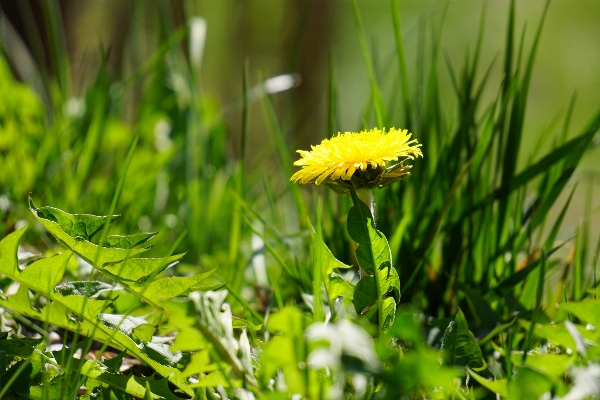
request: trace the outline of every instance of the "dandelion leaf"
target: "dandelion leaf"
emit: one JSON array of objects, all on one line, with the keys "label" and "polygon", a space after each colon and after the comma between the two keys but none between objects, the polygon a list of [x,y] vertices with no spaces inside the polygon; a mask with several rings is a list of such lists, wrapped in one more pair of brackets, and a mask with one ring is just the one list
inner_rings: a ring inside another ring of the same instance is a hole
[{"label": "dandelion leaf", "polygon": [[314,229],[311,229],[312,243],[314,248],[320,245],[321,263],[321,267],[320,269],[322,278],[330,305],[334,303],[337,298],[340,297],[350,300],[352,300],[354,292],[354,285],[347,281],[343,277],[339,272],[340,269],[349,269],[353,266],[345,264],[337,259],[332,253],[328,246],[321,240],[320,241]]},{"label": "dandelion leaf", "polygon": [[[71,237],[76,238],[82,238],[90,242],[92,236],[96,233],[106,224],[109,217],[105,216],[99,216],[84,214],[70,214],[53,207],[44,207],[36,208],[30,197],[29,202],[30,208],[38,218],[53,222],[61,227],[64,232]],[[111,216],[109,223],[119,217],[117,216]]]},{"label": "dandelion leaf", "polygon": [[[12,280],[21,283],[17,293],[0,300],[0,306],[19,313],[24,316],[40,320],[65,329],[76,331],[127,352],[145,362],[159,374],[168,378],[170,382],[190,396],[193,392],[179,370],[171,365],[177,360],[177,353],[170,353],[164,346],[146,342],[135,336],[134,329],[143,324],[120,316],[115,316],[111,319],[106,317],[107,313],[112,307],[112,301],[93,298],[95,293],[91,291],[87,293],[82,285],[58,285],[58,290],[54,287],[56,282],[61,280],[67,263],[72,253],[67,251],[55,256],[41,259],[29,265],[22,271],[18,268],[17,251],[19,241],[27,229],[27,225],[4,238],[0,243],[0,273]],[[32,308],[29,293],[29,289],[50,300],[40,310]],[[60,242],[65,243],[69,238],[56,223],[41,218],[60,234],[68,237]],[[201,280],[204,276],[179,285],[179,290],[188,289]],[[100,253],[109,252],[113,257],[116,251],[124,252],[124,250],[102,248]],[[125,327],[118,324],[117,319],[126,321]],[[101,285],[95,287],[99,290],[105,288]],[[127,329],[132,325],[131,333]],[[96,245],[86,242],[90,246]],[[162,298],[168,297],[163,294]]]},{"label": "dandelion leaf", "polygon": [[[74,229],[71,217],[82,216],[70,214],[61,211],[62,215],[71,216],[69,217],[53,218],[53,214],[44,211],[50,209],[55,213],[56,209],[45,207],[37,209],[30,197],[29,204],[30,209],[34,216],[57,240],[87,261],[98,268],[102,268],[106,264],[115,263],[134,256],[148,250],[145,248],[125,249],[115,248],[103,248],[89,241],[89,233],[85,236],[77,235],[83,232],[95,232],[96,226],[99,222],[95,222],[92,227]],[[76,220],[80,224],[88,222],[87,218],[81,218]],[[61,223],[65,223],[64,227]]]},{"label": "dandelion leaf", "polygon": [[167,379],[154,379],[154,377],[142,377],[138,376],[117,374],[109,371],[106,365],[99,362],[91,361],[86,361],[81,368],[81,374],[87,377],[101,382],[104,386],[114,390],[119,390],[137,398],[144,398],[147,392],[152,399],[180,400],[180,397],[176,396],[169,388]]},{"label": "dandelion leaf", "polygon": [[91,298],[95,298],[102,294],[116,289],[114,285],[109,284],[105,282],[95,281],[73,281],[56,285],[54,289],[63,296],[74,295],[85,296]]},{"label": "dandelion leaf", "polygon": [[381,310],[378,317],[383,320],[380,324],[385,331],[393,322],[396,309],[396,305],[400,298],[400,281],[397,271],[392,267],[391,251],[386,237],[375,228],[372,215],[368,207],[358,197],[355,191],[351,190],[352,199],[354,204],[349,211],[347,225],[348,232],[351,238],[358,243],[356,257],[360,267],[367,275],[360,280],[355,288],[353,301],[356,309],[359,313],[371,306],[380,304]]},{"label": "dandelion leaf", "polygon": [[565,310],[575,315],[575,316],[583,321],[591,323],[596,329],[600,328],[600,303],[594,300],[588,300],[584,301],[565,303],[561,304],[560,308]]},{"label": "dandelion leaf", "polygon": [[144,243],[156,236],[157,232],[151,232],[149,233],[141,233],[129,235],[110,235],[106,237],[103,243],[103,247],[110,248],[127,249],[131,249]]},{"label": "dandelion leaf", "polygon": [[185,253],[168,257],[160,258],[131,258],[115,262],[104,266],[103,271],[109,274],[119,280],[135,281],[139,281],[149,277],[155,275],[176,264],[185,254]]},{"label": "dandelion leaf", "polygon": [[440,350],[440,357],[443,365],[448,365],[467,366],[477,371],[484,369],[487,365],[483,359],[481,350],[473,334],[469,331],[467,322],[463,313],[459,307],[455,320],[450,323],[444,334]]}]

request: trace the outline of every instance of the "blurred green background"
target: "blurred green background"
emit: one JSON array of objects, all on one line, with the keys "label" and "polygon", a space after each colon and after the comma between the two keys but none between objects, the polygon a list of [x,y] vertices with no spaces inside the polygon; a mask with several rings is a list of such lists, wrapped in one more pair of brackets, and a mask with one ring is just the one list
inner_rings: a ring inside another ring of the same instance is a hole
[{"label": "blurred green background", "polygon": [[[221,193],[201,206],[209,215],[204,219],[191,219],[202,225],[218,223],[220,216],[211,217],[232,184],[235,166],[226,162],[242,158],[241,142],[243,77],[244,60],[248,61],[249,87],[275,75],[290,74],[295,78],[295,88],[272,96],[289,149],[305,148],[327,136],[328,86],[332,78],[330,64],[335,66],[340,131],[358,131],[369,94],[369,81],[359,47],[356,23],[350,1],[133,1],[111,0],[20,1],[2,0],[0,4],[2,11],[2,50],[10,67],[10,73],[35,88],[42,102],[29,109],[43,126],[53,120],[51,129],[33,134],[39,137],[29,145],[48,149],[45,155],[30,155],[45,171],[19,171],[39,178],[7,180],[7,168],[20,169],[5,159],[1,192],[13,202],[24,205],[27,192],[45,203],[68,208],[73,212],[98,212],[107,208],[116,183],[109,171],[122,165],[126,148],[136,132],[141,138],[130,173],[148,176],[128,183],[121,202],[137,206],[139,213],[128,212],[141,229],[173,229],[169,240],[174,241],[192,220],[180,221],[191,213],[176,205],[191,197],[188,186],[175,184],[204,174],[211,192]],[[558,132],[572,97],[577,94],[570,132],[578,132],[600,103],[600,2],[557,0],[551,3],[541,39],[529,94],[521,166],[542,132]],[[399,1],[411,90],[419,94],[418,77],[431,57],[424,45],[439,35],[443,56],[438,61],[445,110],[452,110],[456,103],[447,69],[448,62],[459,72],[475,43],[482,12],[485,8],[485,28],[481,73],[494,61],[483,104],[492,100],[501,77],[509,1],[429,1]],[[390,1],[359,1],[363,22],[386,103],[401,107],[393,31]],[[249,108],[247,162],[249,197],[262,195],[262,180],[284,181],[270,172],[281,168],[260,101],[254,101]],[[517,34],[526,28],[525,49],[531,44],[545,1],[517,2]],[[78,151],[107,150],[87,163],[76,160],[71,182],[59,163],[45,165],[39,157],[51,159],[55,144],[63,161]],[[597,181],[597,148],[586,156],[575,180]],[[206,43],[183,34],[174,33],[197,17],[206,21]],[[585,185],[580,185],[567,218],[574,230],[583,213]],[[194,156],[187,133],[199,125],[193,119],[199,118],[206,131],[198,136],[207,147]],[[93,204],[81,204],[76,201],[85,190],[104,194]],[[52,108],[64,107],[65,121],[56,123]],[[201,62],[183,65],[195,50],[201,53]],[[154,195],[135,201],[141,191],[153,191]],[[541,140],[543,150],[550,147],[551,137]],[[4,152],[17,143],[4,139]],[[597,217],[592,225],[594,238],[600,224]],[[202,165],[200,172],[191,172],[194,161]],[[190,235],[202,235],[202,228],[191,228]],[[15,224],[4,217],[5,231]],[[90,136],[89,129],[97,135],[89,142],[81,138]],[[40,186],[51,175],[53,185]],[[43,136],[58,135],[55,143]],[[194,190],[209,192],[202,184]],[[103,125],[94,131],[94,122]],[[600,202],[594,199],[594,211]]]}]

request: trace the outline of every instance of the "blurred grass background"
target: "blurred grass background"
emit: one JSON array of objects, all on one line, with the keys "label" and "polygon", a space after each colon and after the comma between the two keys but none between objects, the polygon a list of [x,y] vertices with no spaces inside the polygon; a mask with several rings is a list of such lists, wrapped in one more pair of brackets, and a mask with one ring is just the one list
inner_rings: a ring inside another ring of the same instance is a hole
[{"label": "blurred grass background", "polygon": [[[292,240],[298,229],[289,211],[296,209],[302,226],[303,211],[287,200],[277,139],[283,137],[289,149],[306,148],[329,134],[329,81],[337,87],[337,123],[341,131],[358,131],[370,96],[370,84],[359,45],[356,23],[351,2],[211,1],[20,1],[2,0],[2,47],[14,75],[36,88],[43,105],[25,98],[36,124],[30,150],[47,149],[31,157],[44,171],[27,171],[18,160],[10,167],[13,181],[4,180],[1,194],[8,193],[10,200],[24,207],[26,194],[31,191],[36,200],[75,212],[106,212],[128,146],[136,132],[140,138],[125,187],[120,208],[126,226],[159,230],[167,237],[162,243],[179,243],[178,251],[190,250],[187,260],[207,267],[219,263],[234,265],[250,258],[253,250],[240,247],[245,256],[237,257],[239,234],[230,191],[240,187],[237,161],[246,157],[247,200],[250,206],[266,212],[287,235],[274,240]],[[553,133],[559,134],[573,94],[576,98],[570,133],[580,132],[600,103],[600,47],[596,43],[600,33],[600,4],[594,0],[573,2],[560,0],[552,1],[542,35],[530,87],[519,166],[526,165],[536,143],[541,143],[541,155],[552,147]],[[451,62],[456,72],[463,68],[466,55],[474,51],[483,6],[486,14],[479,78],[496,56],[481,104],[491,103],[502,75],[502,61],[510,1],[500,1],[400,1],[400,9],[411,93],[423,93],[417,85],[432,57],[427,44],[440,40],[439,83],[444,112],[458,107],[446,65]],[[391,118],[403,125],[390,1],[358,2],[377,76]],[[294,89],[272,95],[280,126],[273,126],[269,105],[257,100],[248,105],[247,149],[242,151],[242,101],[244,60],[248,60],[248,88],[271,76],[292,73],[299,79]],[[530,48],[545,2],[529,1],[516,4],[516,42],[526,26],[524,49]],[[193,62],[186,28],[195,16],[206,20],[206,40],[201,61]],[[579,185],[566,219],[565,231],[574,233],[583,216],[587,185]],[[597,182],[597,148],[586,156],[573,181]],[[592,241],[598,234],[598,217],[590,221]],[[598,196],[592,196],[592,211],[599,206]],[[5,230],[13,229],[15,222],[4,220]],[[568,189],[556,204],[565,204]],[[236,268],[226,268],[227,274],[235,274]],[[22,179],[17,172],[37,179]],[[40,158],[54,161],[46,166]],[[345,232],[333,234],[339,240]],[[5,93],[15,93],[11,85]],[[187,242],[176,242],[187,235]]]},{"label": "blurred grass background", "polygon": [[[98,67],[100,48],[108,50],[108,68],[111,73],[126,76],[150,57],[160,41],[158,13],[166,13],[176,26],[182,26],[190,15],[206,18],[208,29],[200,83],[204,93],[213,94],[224,107],[239,99],[242,86],[242,67],[245,59],[250,60],[250,75],[253,79],[292,72],[300,74],[302,84],[289,95],[295,111],[291,132],[298,144],[303,146],[321,139],[326,126],[326,98],[330,49],[335,54],[338,73],[340,124],[342,130],[355,130],[370,86],[358,44],[355,22],[350,1],[320,2],[312,1],[300,2],[268,0],[254,3],[235,1],[162,1],[64,0],[58,2],[72,74],[72,92],[80,96]],[[573,118],[573,129],[578,130],[600,101],[600,73],[596,67],[600,62],[600,3],[593,0],[554,0],[551,5],[541,41],[530,91],[526,129],[532,139],[560,113],[564,113],[570,98],[576,91],[577,105]],[[404,0],[400,3],[406,50],[409,60],[409,76],[413,82],[418,70],[415,58],[421,35],[443,29],[442,46],[452,62],[460,66],[465,49],[474,48],[482,5],[488,9],[482,57],[484,66],[501,52],[504,44],[509,0],[481,2],[475,0],[441,1],[437,0],[413,1]],[[381,76],[383,89],[392,87],[393,73],[396,63],[389,2],[382,0],[359,2],[369,44],[376,60],[391,77]],[[39,2],[2,0],[0,5],[4,14],[24,38],[36,59],[50,63],[47,44],[34,39],[37,34],[43,35],[44,16]],[[516,26],[520,28],[526,22],[528,31],[526,42],[532,42],[534,25],[539,21],[545,1],[518,2]],[[261,130],[261,118],[255,118],[250,133],[250,158],[265,140]],[[449,102],[454,101],[448,74],[441,74],[440,84]],[[232,138],[239,134],[239,114],[227,118]],[[501,78],[501,64],[497,61],[491,73],[492,80]],[[17,69],[23,79],[29,72]],[[237,140],[233,139],[230,143],[236,151]],[[486,100],[493,95],[489,86]]]}]

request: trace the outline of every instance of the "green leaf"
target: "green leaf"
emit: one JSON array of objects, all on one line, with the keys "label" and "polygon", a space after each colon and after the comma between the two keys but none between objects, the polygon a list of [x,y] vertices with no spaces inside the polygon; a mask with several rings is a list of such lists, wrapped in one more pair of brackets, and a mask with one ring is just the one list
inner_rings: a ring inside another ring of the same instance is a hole
[{"label": "green leaf", "polygon": [[334,301],[339,297],[346,298],[352,300],[353,296],[354,288],[352,284],[344,279],[339,273],[339,269],[348,269],[352,267],[343,263],[336,258],[335,257],[327,246],[322,240],[318,240],[316,233],[311,228],[311,232],[313,241],[313,246],[321,246],[321,264],[322,277],[326,290],[330,306],[334,304]]},{"label": "green leaf", "polygon": [[[31,198],[29,198],[29,204],[30,208],[36,217],[53,222],[61,227],[66,234],[73,238],[82,238],[90,242],[92,236],[101,229],[108,220],[108,216],[99,216],[84,214],[69,214],[59,209],[51,207],[44,207],[36,208]],[[111,222],[120,216],[111,216],[110,221]]]},{"label": "green leaf", "polygon": [[104,282],[96,281],[75,281],[56,285],[54,290],[64,296],[72,295],[85,296],[91,298],[95,298],[106,291],[118,290],[115,286]]},{"label": "green leaf", "polygon": [[593,300],[587,300],[587,301],[564,303],[560,304],[560,308],[565,310],[573,314],[578,318],[584,321],[591,323],[596,329],[600,328],[600,302]]},{"label": "green leaf", "polygon": [[519,370],[515,378],[509,383],[508,388],[510,399],[538,399],[545,393],[550,391],[553,386],[553,382],[545,375],[537,371],[526,366],[519,369]]},{"label": "green leaf", "polygon": [[[560,346],[567,348],[575,349],[576,346],[572,336],[568,331],[564,324],[544,324],[546,325],[537,324],[533,332],[536,337],[549,340],[553,344],[556,346]],[[529,321],[519,320],[520,325],[525,329],[529,331],[531,324]],[[585,330],[585,327],[580,327],[579,331]]]},{"label": "green leaf", "polygon": [[109,372],[108,368],[100,362],[86,361],[82,367],[80,373],[89,378],[95,379],[107,385],[111,388],[119,390],[138,398],[144,398],[147,392],[149,397],[153,399],[180,400],[182,399],[175,395],[169,388],[167,378],[163,379],[157,380],[152,377],[147,378],[130,375],[125,375]]},{"label": "green leaf", "polygon": [[365,276],[356,284],[354,293],[353,298],[353,303],[357,312],[362,313],[368,307],[376,303],[377,299],[377,287],[375,279],[373,276]]},{"label": "green leaf", "polygon": [[162,258],[131,258],[104,265],[102,271],[108,273],[116,279],[119,280],[138,281],[157,274],[174,265],[186,254],[184,253],[176,255]]},{"label": "green leaf", "polygon": [[233,320],[232,325],[233,328],[245,328],[256,331],[260,330],[262,328],[262,324],[256,325],[244,319],[233,316]]},{"label": "green leaf", "polygon": [[451,321],[444,334],[440,350],[440,355],[443,365],[452,365],[467,366],[473,369],[478,370],[485,368],[486,364],[482,357],[482,353],[473,334],[469,331],[467,322],[462,312],[459,307],[454,321]]},{"label": "green leaf", "polygon": [[522,354],[516,353],[511,354],[513,365],[525,366],[534,370],[548,377],[555,379],[562,379],[565,375],[571,366],[577,359],[577,354],[575,353],[570,355],[565,353],[559,354],[536,354],[534,351],[533,354],[528,355],[524,364],[522,364],[523,358]]},{"label": "green leaf", "polygon": [[357,312],[362,312],[365,308],[375,304],[378,308],[379,330],[386,330],[393,322],[397,303],[400,298],[400,280],[397,272],[392,266],[391,252],[387,240],[383,234],[375,228],[370,210],[358,197],[355,191],[351,190],[352,199],[354,204],[349,211],[347,223],[348,232],[351,238],[357,242],[356,257],[361,269],[368,274],[360,280],[356,286],[353,300]]},{"label": "green leaf", "polygon": [[139,295],[149,303],[160,307],[162,303],[174,297],[191,292],[201,282],[213,273],[216,269],[216,267],[211,270],[201,274],[189,277],[168,277],[152,280],[151,282],[144,284],[135,283],[121,282],[127,289]]},{"label": "green leaf", "polygon": [[[17,357],[26,358],[32,355],[38,345],[43,342],[43,339],[32,339],[20,336],[21,335],[14,335],[9,338],[4,340],[0,340],[0,350],[3,351],[4,355],[10,357]],[[0,368],[2,372],[5,370]]]},{"label": "green leaf", "polygon": [[[36,219],[58,240],[64,245],[79,255],[88,262],[96,267],[101,268],[106,264],[115,263],[134,256],[147,250],[146,248],[136,249],[103,248],[92,243],[82,236],[72,236],[64,230],[73,227],[67,222],[65,227],[57,221],[70,220],[74,215],[61,212],[67,216],[63,218],[55,220],[44,218],[45,214],[39,215],[38,210],[30,199],[29,207]],[[93,227],[82,229],[87,232],[91,231]],[[78,222],[84,223],[87,219],[83,219]]]},{"label": "green leaf", "polygon": [[103,247],[110,248],[131,249],[141,244],[146,242],[152,238],[157,235],[158,232],[152,232],[148,233],[141,233],[130,235],[110,235],[106,237],[103,243]]},{"label": "green leaf", "polygon": [[357,261],[364,272],[374,274],[376,269],[391,265],[391,253],[386,239],[384,235],[374,227],[373,218],[368,206],[359,199],[355,191],[351,191],[351,193],[354,205],[349,210],[347,222],[347,229],[350,236],[358,245],[356,252]]},{"label": "green leaf", "polygon": [[[9,309],[16,311],[25,316],[33,318],[93,337],[97,340],[107,343],[119,349],[126,349],[132,355],[142,360],[161,375],[169,378],[172,383],[188,394],[193,393],[178,369],[160,362],[165,358],[157,356],[163,349],[155,349],[153,345],[143,342],[129,334],[138,324],[129,317],[125,319],[126,325],[116,329],[118,322],[124,316],[115,316],[111,319],[107,317],[102,322],[112,322],[112,326],[108,323],[98,323],[100,314],[107,315],[106,310],[112,306],[112,301],[83,297],[77,294],[64,296],[54,290],[51,284],[62,273],[72,253],[67,251],[57,256],[41,259],[28,266],[23,272],[19,270],[16,257],[18,244],[27,227],[25,227],[10,234],[0,242],[0,272],[12,280],[22,283],[16,294],[0,300],[0,305]],[[28,289],[34,290],[51,301],[39,311],[31,307],[29,298]],[[39,276],[50,277],[48,282],[41,280]],[[69,315],[75,315],[77,320],[72,319]],[[110,252],[115,249],[103,249]],[[157,361],[153,357],[158,357],[161,361]],[[131,324],[134,327],[129,330]]]},{"label": "green leaf", "polygon": [[467,367],[467,371],[472,378],[484,387],[489,390],[500,395],[503,399],[508,397],[508,383],[507,379],[493,380],[488,380],[481,376],[475,373],[474,371]]}]

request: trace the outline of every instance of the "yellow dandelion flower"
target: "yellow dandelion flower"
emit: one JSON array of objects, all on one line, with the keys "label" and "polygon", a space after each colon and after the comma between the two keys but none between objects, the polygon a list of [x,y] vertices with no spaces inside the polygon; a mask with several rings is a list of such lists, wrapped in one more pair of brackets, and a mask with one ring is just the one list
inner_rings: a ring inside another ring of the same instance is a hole
[{"label": "yellow dandelion flower", "polygon": [[[396,181],[400,180],[409,174],[410,165],[403,165],[406,160],[424,156],[416,139],[410,140],[412,134],[405,130],[399,130],[392,128],[387,132],[383,129],[375,128],[369,131],[340,133],[330,139],[323,140],[319,145],[311,146],[311,151],[297,150],[302,157],[293,164],[303,167],[292,176],[290,180],[304,184],[313,183],[318,185],[324,184],[341,193],[346,192],[352,187],[356,189],[382,187]],[[388,167],[388,162],[399,162]]]}]

